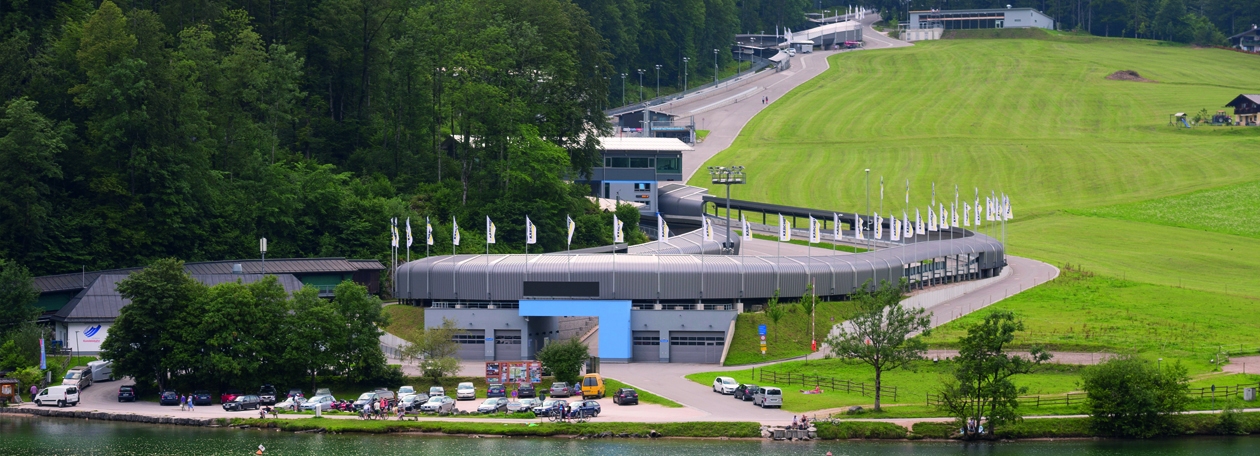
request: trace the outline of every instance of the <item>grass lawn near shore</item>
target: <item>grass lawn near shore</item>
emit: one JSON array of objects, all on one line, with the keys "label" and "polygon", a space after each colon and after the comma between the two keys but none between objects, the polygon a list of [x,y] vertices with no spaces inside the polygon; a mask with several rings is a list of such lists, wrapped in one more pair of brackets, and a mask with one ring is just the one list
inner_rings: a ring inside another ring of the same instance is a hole
[{"label": "grass lawn near shore", "polygon": [[[725,365],[746,365],[803,356],[810,354],[810,317],[798,303],[782,303],[788,310],[783,318],[775,325],[764,312],[746,312],[738,315],[734,334],[727,356]],[[818,305],[815,314],[815,332],[821,345],[832,325],[846,320],[856,313],[856,309],[853,302],[823,302]],[[760,338],[757,327],[763,324],[767,326],[767,353],[763,356],[760,352]]]},{"label": "grass lawn near shore", "polygon": [[618,380],[605,377],[604,380],[605,384],[606,396],[611,397],[619,388],[631,388],[635,389],[639,397],[639,403],[656,404],[671,408],[680,408],[684,406],[669,399],[644,390],[636,386],[627,384]]}]

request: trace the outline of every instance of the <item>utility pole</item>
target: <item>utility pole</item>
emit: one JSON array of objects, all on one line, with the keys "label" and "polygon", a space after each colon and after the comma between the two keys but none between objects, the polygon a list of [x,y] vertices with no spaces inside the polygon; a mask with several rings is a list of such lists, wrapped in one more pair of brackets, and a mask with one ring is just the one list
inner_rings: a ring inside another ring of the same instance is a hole
[{"label": "utility pole", "polygon": [[718,80],[718,54],[719,52],[717,48],[713,49],[714,55],[714,83],[716,87]]},{"label": "utility pole", "polygon": [[659,90],[660,84],[659,74],[660,70],[662,67],[662,65],[658,64],[655,65],[656,75],[656,97],[660,97]]},{"label": "utility pole", "polygon": [[684,69],[684,83],[683,87],[682,96],[685,96],[688,87],[687,83],[688,67],[688,63],[690,59],[689,57],[683,57]]},{"label": "utility pole", "polygon": [[620,74],[622,81],[622,106],[626,106],[625,91],[625,81],[627,74],[628,73],[620,73]]},{"label": "utility pole", "polygon": [[639,68],[637,71],[639,75],[639,102],[643,101],[643,77],[645,70]]}]

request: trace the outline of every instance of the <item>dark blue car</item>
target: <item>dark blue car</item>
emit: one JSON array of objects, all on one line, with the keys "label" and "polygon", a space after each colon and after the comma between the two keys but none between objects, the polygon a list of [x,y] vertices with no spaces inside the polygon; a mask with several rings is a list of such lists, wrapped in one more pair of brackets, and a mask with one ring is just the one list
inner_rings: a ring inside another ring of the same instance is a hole
[{"label": "dark blue car", "polygon": [[507,390],[505,386],[501,384],[492,384],[488,386],[486,396],[488,398],[501,398],[507,396]]},{"label": "dark blue car", "polygon": [[597,417],[601,411],[601,406],[596,400],[588,400],[586,401],[580,401],[573,404],[571,414],[572,417]]}]

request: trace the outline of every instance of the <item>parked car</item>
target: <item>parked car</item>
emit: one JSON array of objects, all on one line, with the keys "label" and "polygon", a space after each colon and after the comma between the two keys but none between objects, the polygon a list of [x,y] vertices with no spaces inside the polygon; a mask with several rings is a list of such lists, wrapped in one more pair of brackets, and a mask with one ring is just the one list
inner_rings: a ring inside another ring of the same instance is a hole
[{"label": "parked car", "polygon": [[171,406],[180,404],[180,397],[178,393],[170,390],[166,390],[161,392],[159,396],[159,404],[165,406],[169,405]]},{"label": "parked car", "polygon": [[456,410],[456,403],[455,399],[445,396],[432,396],[429,400],[422,404],[420,410],[424,412],[450,413]]},{"label": "parked car", "polygon": [[782,393],[779,388],[769,387],[759,387],[753,399],[753,404],[764,408],[767,407],[782,407]]},{"label": "parked car", "polygon": [[394,392],[388,389],[384,388],[378,388],[373,392],[377,393],[378,399],[385,399],[391,401],[391,402],[397,397]]},{"label": "parked car", "polygon": [[221,404],[225,404],[232,401],[238,396],[243,395],[242,391],[238,389],[230,388],[221,394],[220,399]]},{"label": "parked car", "polygon": [[59,407],[70,406],[76,406],[79,402],[79,388],[74,385],[61,385],[57,386],[52,386],[39,391],[35,398],[34,402],[36,406],[51,405],[55,405]]},{"label": "parked car", "polygon": [[365,392],[360,395],[352,404],[354,410],[358,411],[362,409],[366,405],[370,404],[370,403],[379,399],[375,392]]},{"label": "parked car", "polygon": [[118,396],[118,402],[125,402],[123,401],[136,402],[136,396],[135,385],[124,385],[119,387]]},{"label": "parked car", "polygon": [[90,379],[92,383],[104,381],[110,381],[114,380],[112,373],[112,361],[107,361],[99,360],[97,361],[92,361],[87,364],[87,367],[90,373]]},{"label": "parked car", "polygon": [[445,391],[443,387],[439,386],[432,386],[429,390],[429,397],[440,396],[445,396]]},{"label": "parked car", "polygon": [[330,410],[335,399],[329,395],[324,395],[322,396],[316,396],[302,402],[300,406],[301,410],[314,410],[318,408],[322,411]]},{"label": "parked car", "polygon": [[419,394],[409,394],[401,397],[398,407],[402,407],[404,411],[412,412],[413,411],[419,411],[420,406],[426,402],[430,398],[422,393]]},{"label": "parked car", "polygon": [[[318,388],[315,393],[316,396],[324,395],[327,396],[332,396],[331,390],[328,388]],[[302,390],[298,390],[299,392]]]},{"label": "parked car", "polygon": [[533,412],[538,416],[548,416],[560,408],[567,405],[567,401],[562,399],[549,399],[544,401],[540,404],[534,407]]},{"label": "parked car", "polygon": [[552,397],[569,397],[572,395],[567,383],[563,382],[554,382],[549,389],[548,394]]},{"label": "parked car", "polygon": [[498,397],[493,398],[489,398],[484,401],[478,406],[477,411],[480,413],[491,413],[506,412],[508,401],[506,398]]},{"label": "parked car", "polygon": [[603,377],[599,374],[586,374],[582,380],[580,393],[583,399],[592,398],[603,398],[606,392]]},{"label": "parked car", "polygon": [[739,384],[733,393],[733,397],[742,401],[752,400],[753,396],[759,386],[752,384]]},{"label": "parked car", "polygon": [[592,400],[583,400],[585,401],[580,401],[574,404],[572,408],[572,415],[578,417],[594,417],[598,416],[602,409],[598,401]]},{"label": "parked car", "polygon": [[517,398],[533,398],[537,397],[537,394],[535,386],[531,384],[520,384],[517,389]]},{"label": "parked car", "polygon": [[397,397],[401,399],[403,397],[410,394],[415,394],[416,392],[413,386],[400,386],[397,392]]},{"label": "parked car", "polygon": [[541,401],[535,398],[527,398],[525,399],[520,399],[516,401],[510,401],[507,405],[507,411],[511,413],[530,411],[532,411],[534,407],[541,404]]},{"label": "parked car", "polygon": [[716,377],[713,383],[713,391],[722,394],[733,394],[735,389],[739,385],[732,377]]},{"label": "parked car", "polygon": [[619,405],[638,404],[638,396],[637,391],[631,388],[620,388],[613,396],[613,402]]},{"label": "parked car", "polygon": [[66,385],[75,386],[79,391],[91,386],[92,381],[91,380],[90,369],[85,366],[78,366],[68,370],[63,378],[62,385]]},{"label": "parked car", "polygon": [[486,396],[488,398],[493,398],[497,397],[500,398],[507,397],[507,389],[504,385],[500,384],[492,384],[488,386]]},{"label": "parked car", "polygon": [[[286,399],[298,398],[302,398],[296,402],[301,402],[305,400],[306,396],[304,394],[303,390],[296,388],[291,388],[286,394]],[[325,395],[331,396],[330,392]]]},{"label": "parked car", "polygon": [[476,398],[476,390],[472,382],[462,382],[457,385],[456,398],[458,400],[472,400]]},{"label": "parked car", "polygon": [[249,409],[260,409],[260,398],[256,395],[241,395],[226,403],[222,404],[223,409],[226,411],[241,411]]},{"label": "parked car", "polygon": [[277,402],[277,390],[273,385],[265,384],[261,386],[258,394],[261,404],[266,405],[275,405]]},{"label": "parked car", "polygon": [[205,390],[195,390],[192,396],[193,398],[193,403],[195,406],[200,405],[212,405],[212,397],[209,391]]}]

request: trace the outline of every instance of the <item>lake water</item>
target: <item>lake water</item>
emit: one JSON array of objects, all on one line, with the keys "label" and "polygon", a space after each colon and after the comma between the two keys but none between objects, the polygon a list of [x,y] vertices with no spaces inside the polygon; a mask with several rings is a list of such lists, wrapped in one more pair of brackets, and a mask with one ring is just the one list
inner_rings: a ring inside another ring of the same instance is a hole
[{"label": "lake water", "polygon": [[223,429],[131,424],[94,421],[16,416],[0,416],[0,455],[250,455],[262,444],[268,455],[358,455],[373,456],[426,454],[491,456],[496,455],[642,455],[649,456],[779,455],[822,455],[829,451],[838,456],[897,455],[939,455],[1016,456],[1082,455],[1101,456],[1145,455],[1260,455],[1260,437],[1192,438],[1145,441],[1087,440],[968,444],[949,442],[819,442],[797,443],[758,441],[674,440],[576,440],[553,438],[494,438],[438,437],[398,434],[388,435],[344,434],[340,435],[296,434],[272,431]]}]

